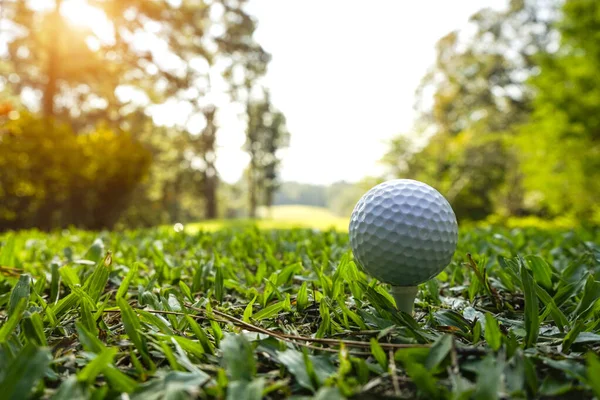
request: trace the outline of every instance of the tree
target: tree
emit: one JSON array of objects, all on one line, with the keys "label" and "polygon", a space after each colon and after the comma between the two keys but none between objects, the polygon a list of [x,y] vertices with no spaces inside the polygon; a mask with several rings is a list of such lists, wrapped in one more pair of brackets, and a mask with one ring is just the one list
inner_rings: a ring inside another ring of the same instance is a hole
[{"label": "tree", "polygon": [[536,93],[531,121],[521,129],[519,139],[526,179],[525,185],[530,194],[530,201],[535,208],[550,215],[573,215],[580,219],[600,223],[600,208],[597,204],[600,194],[600,95],[600,81],[598,77],[600,64],[600,3],[592,0],[567,0],[562,9],[562,18],[557,25],[560,33],[560,46],[556,51],[539,57],[540,73],[530,80]]},{"label": "tree", "polygon": [[203,117],[206,125],[199,136],[188,132],[186,122],[176,121],[181,133],[187,135],[185,151],[197,160],[204,160],[191,170],[199,175],[194,181],[202,185],[206,218],[214,218],[217,214],[217,200],[218,174],[215,167],[219,108],[226,100],[216,104],[219,93],[214,93],[210,82],[218,78],[228,87],[229,101],[238,101],[238,90],[265,73],[270,57],[253,39],[256,22],[244,11],[246,0],[220,0],[209,2],[198,0],[183,0],[179,2],[168,0],[145,1],[131,0],[88,0],[89,4],[102,11],[109,33],[99,34],[93,30],[75,27],[59,12],[66,3],[61,0],[53,2],[51,9],[33,8],[27,0],[16,0],[3,7],[3,24],[12,27],[7,37],[9,51],[3,61],[2,70],[8,70],[18,78],[6,82],[17,96],[41,90],[41,105],[46,115],[67,122],[78,132],[83,129],[90,130],[100,122],[107,123],[114,129],[125,129],[135,132],[144,122],[139,117],[149,118],[156,106],[171,102],[188,111],[188,119]]},{"label": "tree", "polygon": [[423,80],[418,90],[417,110],[419,114],[416,139],[409,139],[405,136],[394,140],[390,150],[384,159],[396,176],[415,177],[436,186],[445,193],[455,208],[459,217],[482,218],[493,212],[516,214],[523,212],[522,187],[517,155],[511,140],[518,125],[527,121],[531,111],[531,103],[534,93],[527,83],[527,79],[537,72],[536,55],[547,52],[554,40],[551,25],[555,17],[556,2],[549,0],[512,0],[507,11],[482,10],[471,17],[474,33],[452,32],[438,42],[436,64]]},{"label": "tree", "polygon": [[255,100],[249,99],[247,105],[247,137],[245,149],[250,156],[250,160],[247,172],[249,201],[249,217],[255,217],[257,207],[260,202],[268,207],[272,206],[275,192],[279,186],[277,170],[281,161],[277,154],[278,150],[288,146],[290,134],[287,130],[285,116],[272,105],[269,90],[263,89],[262,98]]},{"label": "tree", "polygon": [[101,128],[84,135],[75,135],[69,125],[56,123],[46,119],[23,113],[19,118],[11,119],[0,115],[0,188],[0,231],[8,229],[22,229],[35,227],[46,230],[74,226],[90,229],[100,229],[112,227],[131,200],[131,193],[146,173],[150,163],[150,156],[144,147],[130,135]]}]

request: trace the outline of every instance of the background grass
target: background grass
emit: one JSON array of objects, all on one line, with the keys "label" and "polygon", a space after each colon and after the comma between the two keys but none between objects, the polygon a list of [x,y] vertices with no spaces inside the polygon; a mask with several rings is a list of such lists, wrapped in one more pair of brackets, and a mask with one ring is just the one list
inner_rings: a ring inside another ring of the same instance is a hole
[{"label": "background grass", "polygon": [[385,285],[369,278],[353,261],[345,231],[308,229],[261,229],[248,223],[238,225],[216,224],[209,233],[202,224],[177,233],[172,227],[117,233],[97,233],[72,230],[50,234],[30,231],[0,236],[0,392],[3,398],[119,398],[123,392],[133,399],[192,398],[256,399],[313,396],[317,398],[373,397],[481,399],[506,398],[591,398],[599,395],[600,362],[596,355],[600,347],[600,233],[592,230],[473,228],[460,231],[459,247],[450,266],[435,279],[420,287],[414,317],[397,311]]},{"label": "background grass", "polygon": [[272,207],[268,211],[264,208],[259,209],[258,213],[260,218],[255,220],[247,219],[217,220],[207,221],[185,225],[186,232],[191,233],[195,233],[201,230],[208,231],[213,231],[225,228],[238,228],[255,226],[261,229],[282,229],[305,228],[319,229],[323,230],[334,229],[340,231],[345,231],[348,229],[349,219],[337,216],[327,208],[301,205],[281,205]]}]

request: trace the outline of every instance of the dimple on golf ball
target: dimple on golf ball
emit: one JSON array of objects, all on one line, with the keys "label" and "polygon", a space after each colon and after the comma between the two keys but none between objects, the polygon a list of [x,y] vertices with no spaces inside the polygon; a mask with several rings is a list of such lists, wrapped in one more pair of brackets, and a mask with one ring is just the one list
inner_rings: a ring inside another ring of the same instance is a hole
[{"label": "dimple on golf ball", "polygon": [[384,182],[370,189],[357,203],[352,213],[349,228],[350,243],[355,258],[369,274],[383,282],[396,286],[415,286],[432,278],[441,272],[450,262],[457,246],[458,230],[456,217],[448,201],[435,189],[425,183],[408,179],[397,179]]}]

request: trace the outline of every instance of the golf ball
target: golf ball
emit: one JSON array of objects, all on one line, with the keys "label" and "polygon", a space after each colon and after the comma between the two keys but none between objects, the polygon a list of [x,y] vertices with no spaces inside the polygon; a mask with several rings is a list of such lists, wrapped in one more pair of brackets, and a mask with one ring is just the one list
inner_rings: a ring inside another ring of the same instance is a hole
[{"label": "golf ball", "polygon": [[438,274],[449,264],[457,246],[458,229],[456,217],[448,201],[436,190],[430,186],[418,181],[407,179],[396,179],[379,184],[368,191],[357,203],[352,213],[349,228],[350,243],[355,258],[370,275],[394,286],[415,286],[432,278]]}]

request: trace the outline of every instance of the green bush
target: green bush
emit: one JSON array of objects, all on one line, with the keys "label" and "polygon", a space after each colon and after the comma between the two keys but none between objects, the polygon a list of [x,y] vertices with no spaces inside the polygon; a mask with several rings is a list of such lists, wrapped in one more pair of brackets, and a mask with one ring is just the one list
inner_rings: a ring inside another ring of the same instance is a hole
[{"label": "green bush", "polygon": [[151,161],[150,153],[127,133],[117,133],[104,129],[98,129],[90,133],[77,134],[67,125],[52,122],[27,114],[23,114],[17,119],[0,121],[3,126],[0,130],[0,230],[31,228],[35,227],[46,230],[69,226],[93,229],[112,227],[123,210],[128,206],[131,193],[147,172]]}]

